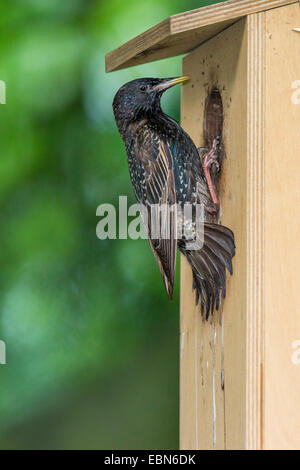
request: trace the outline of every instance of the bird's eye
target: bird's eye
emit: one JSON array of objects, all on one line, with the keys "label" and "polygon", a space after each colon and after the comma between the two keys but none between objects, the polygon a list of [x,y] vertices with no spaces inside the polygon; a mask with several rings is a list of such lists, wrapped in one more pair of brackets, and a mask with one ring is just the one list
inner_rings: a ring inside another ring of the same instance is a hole
[{"label": "bird's eye", "polygon": [[140,86],[140,91],[146,91],[146,87],[147,86],[144,85]]}]

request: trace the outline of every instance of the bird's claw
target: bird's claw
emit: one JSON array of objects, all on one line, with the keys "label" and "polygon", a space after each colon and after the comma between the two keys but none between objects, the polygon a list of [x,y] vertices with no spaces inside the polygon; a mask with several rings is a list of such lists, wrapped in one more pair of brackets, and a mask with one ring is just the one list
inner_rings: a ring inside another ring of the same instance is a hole
[{"label": "bird's claw", "polygon": [[203,158],[202,165],[205,168],[211,168],[212,164],[215,164],[217,169],[219,169],[219,163],[217,159],[218,158],[217,153],[217,147],[218,147],[220,143],[220,139],[221,138],[217,137],[215,138],[214,138],[211,150],[205,154]]},{"label": "bird's claw", "polygon": [[212,201],[218,207],[220,203],[218,198],[211,178],[210,169],[213,164],[214,164],[218,171],[219,168],[218,155],[218,147],[220,144],[220,137],[215,137],[213,141],[211,149],[203,156],[202,163],[203,170],[204,174],[207,184]]},{"label": "bird's claw", "polygon": [[221,140],[220,136],[218,136],[213,139],[212,149],[211,147],[211,149],[213,152],[213,154],[217,153],[219,151],[219,147],[221,142]]}]

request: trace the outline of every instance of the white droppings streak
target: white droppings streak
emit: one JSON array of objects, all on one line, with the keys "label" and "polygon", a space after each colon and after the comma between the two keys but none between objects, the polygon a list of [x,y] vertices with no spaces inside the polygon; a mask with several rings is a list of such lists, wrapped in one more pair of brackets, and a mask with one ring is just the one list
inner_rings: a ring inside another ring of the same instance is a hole
[{"label": "white droppings streak", "polygon": [[204,381],[203,364],[203,336],[201,336],[201,349],[200,362],[200,366],[201,382],[202,387],[204,385]]},{"label": "white droppings streak", "polygon": [[196,450],[200,449],[199,448],[198,443],[198,343],[197,339],[198,333],[198,318],[197,311],[195,317],[194,339],[195,354],[194,355],[194,361],[195,393],[195,438]]},{"label": "white droppings streak", "polygon": [[213,385],[213,391],[212,389],[213,395],[213,448],[216,449],[216,400],[215,379],[215,355],[216,335],[216,330],[214,322],[212,325],[212,334],[213,338],[212,345],[212,366],[213,375],[212,379]]},{"label": "white droppings streak", "polygon": [[221,334],[221,385],[223,391],[224,389],[225,378],[224,361],[224,315],[222,315],[222,319]]},{"label": "white droppings streak", "polygon": [[181,337],[181,349],[183,352],[184,348],[184,344],[185,332],[182,332]]}]

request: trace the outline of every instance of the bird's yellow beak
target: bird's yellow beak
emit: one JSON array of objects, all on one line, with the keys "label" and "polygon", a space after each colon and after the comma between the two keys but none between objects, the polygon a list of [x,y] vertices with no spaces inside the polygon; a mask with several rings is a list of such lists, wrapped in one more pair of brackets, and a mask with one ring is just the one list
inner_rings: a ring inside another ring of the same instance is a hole
[{"label": "bird's yellow beak", "polygon": [[189,77],[187,76],[178,76],[180,77],[176,77],[171,79],[167,82],[169,86],[175,86],[173,85],[179,84],[185,82],[189,80]]},{"label": "bird's yellow beak", "polygon": [[157,92],[164,91],[178,84],[186,82],[190,78],[187,76],[179,76],[181,77],[169,78],[168,78],[163,81],[159,84],[155,86],[152,90],[153,91]]}]

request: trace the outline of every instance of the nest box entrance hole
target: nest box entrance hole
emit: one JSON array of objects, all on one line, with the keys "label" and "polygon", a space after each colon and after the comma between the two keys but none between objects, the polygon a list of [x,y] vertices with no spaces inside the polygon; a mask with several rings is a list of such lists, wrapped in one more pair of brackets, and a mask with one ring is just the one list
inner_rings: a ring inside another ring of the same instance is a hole
[{"label": "nest box entrance hole", "polygon": [[209,149],[212,147],[213,141],[217,137],[219,141],[218,150],[218,165],[213,164],[211,170],[211,176],[217,190],[220,188],[218,182],[223,160],[225,156],[222,140],[223,124],[223,107],[222,98],[220,93],[217,87],[213,87],[208,94],[206,100],[205,104],[204,117],[204,147]]}]

